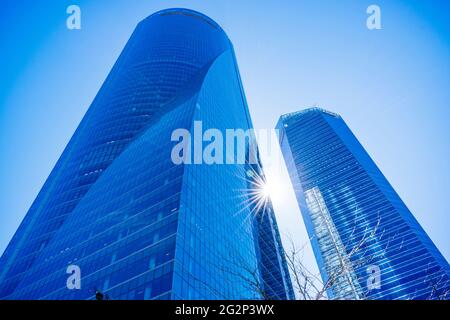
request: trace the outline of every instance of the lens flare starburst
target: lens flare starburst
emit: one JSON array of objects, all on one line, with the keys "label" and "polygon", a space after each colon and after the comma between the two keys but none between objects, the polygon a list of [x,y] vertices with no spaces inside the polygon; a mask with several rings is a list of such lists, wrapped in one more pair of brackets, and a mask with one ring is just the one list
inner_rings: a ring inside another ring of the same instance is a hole
[{"label": "lens flare starburst", "polygon": [[239,194],[238,197],[241,198],[241,209],[235,214],[238,214],[244,211],[248,210],[248,218],[261,217],[267,213],[267,208],[270,203],[271,207],[271,197],[273,193],[273,186],[269,184],[266,178],[262,173],[262,167],[253,165],[247,167],[247,170],[240,175],[247,182],[247,188],[238,189]]}]

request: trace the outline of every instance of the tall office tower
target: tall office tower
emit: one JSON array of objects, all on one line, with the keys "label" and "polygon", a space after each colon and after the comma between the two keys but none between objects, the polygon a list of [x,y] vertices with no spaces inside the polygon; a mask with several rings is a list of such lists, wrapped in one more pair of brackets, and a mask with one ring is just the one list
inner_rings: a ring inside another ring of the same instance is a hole
[{"label": "tall office tower", "polygon": [[449,265],[353,134],[339,115],[317,108],[311,108],[306,110],[283,115],[277,125],[281,147],[307,231],[311,239],[313,249],[324,283],[332,284],[328,296],[337,299],[443,299],[450,288],[450,270]]},{"label": "tall office tower", "polygon": [[[167,9],[151,15],[139,24],[26,216],[1,259],[0,291],[2,299],[93,299],[96,292],[111,299],[215,299],[262,298],[287,299],[293,296],[274,216],[268,199],[266,206],[256,206],[252,200],[255,171],[249,164],[205,164],[198,143],[189,144],[195,164],[178,164],[171,155],[180,141],[173,141],[173,133],[183,128],[197,138],[196,127],[246,130],[252,126],[231,42],[217,23],[200,13],[185,9]],[[190,149],[186,149],[181,156],[186,162]],[[250,153],[248,141],[243,151]],[[82,283],[77,283],[80,270]],[[238,148],[230,155],[237,156]]]}]

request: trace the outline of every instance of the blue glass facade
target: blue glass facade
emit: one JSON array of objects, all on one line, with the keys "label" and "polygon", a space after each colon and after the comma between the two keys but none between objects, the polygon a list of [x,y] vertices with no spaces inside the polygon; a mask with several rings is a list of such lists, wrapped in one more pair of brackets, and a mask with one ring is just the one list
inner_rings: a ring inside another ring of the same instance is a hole
[{"label": "blue glass facade", "polygon": [[449,265],[353,134],[339,115],[317,108],[312,108],[284,115],[280,119],[276,127],[280,130],[279,140],[305,224],[308,232],[324,283],[331,281],[332,285],[328,291],[329,297],[336,299],[448,299],[450,270]]},{"label": "blue glass facade", "polygon": [[[172,143],[170,134],[180,127],[192,131],[195,121],[202,121],[203,128],[240,128],[244,130],[252,127],[232,45],[225,33],[213,20],[197,12],[185,9],[168,9],[156,13],[140,22],[112,70],[0,260],[0,299],[93,299],[97,289],[112,299],[287,299],[292,298],[292,289],[271,204],[255,211],[245,205],[249,183],[249,164],[217,165],[176,165],[171,159]],[[67,265],[78,265],[81,271],[81,289],[67,289]]]}]

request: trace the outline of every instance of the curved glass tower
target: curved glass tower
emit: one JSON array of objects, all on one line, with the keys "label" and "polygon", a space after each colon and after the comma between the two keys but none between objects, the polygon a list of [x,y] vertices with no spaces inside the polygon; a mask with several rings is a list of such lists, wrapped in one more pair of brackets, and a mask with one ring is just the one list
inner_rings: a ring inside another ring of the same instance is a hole
[{"label": "curved glass tower", "polygon": [[450,290],[450,266],[340,116],[334,113],[318,108],[310,108],[305,110],[284,115],[280,118],[277,127],[280,131],[280,144],[301,211],[324,282],[330,284],[328,292],[329,297],[339,299],[448,299]]},{"label": "curved glass tower", "polygon": [[[244,191],[252,187],[248,172],[256,172],[247,163],[230,165],[174,164],[170,156],[174,145],[171,135],[174,130],[183,128],[192,133],[195,121],[201,121],[204,128],[249,130],[252,126],[231,42],[217,23],[200,13],[185,9],[168,9],[153,14],[139,24],[0,260],[0,299],[94,299],[96,290],[112,299],[287,299],[292,298],[292,290],[270,201],[263,208],[245,205],[250,196]],[[69,288],[67,266],[77,266],[81,272],[81,288]]]}]

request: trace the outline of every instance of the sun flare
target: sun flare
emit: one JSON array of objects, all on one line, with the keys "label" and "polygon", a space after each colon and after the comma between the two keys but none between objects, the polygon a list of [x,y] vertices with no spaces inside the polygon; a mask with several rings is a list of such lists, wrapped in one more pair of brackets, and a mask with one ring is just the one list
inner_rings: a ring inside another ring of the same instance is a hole
[{"label": "sun flare", "polygon": [[282,200],[282,185],[278,180],[276,177],[271,176],[267,176],[266,180],[263,185],[261,191],[262,195],[266,198],[270,198],[273,202],[278,202]]}]

